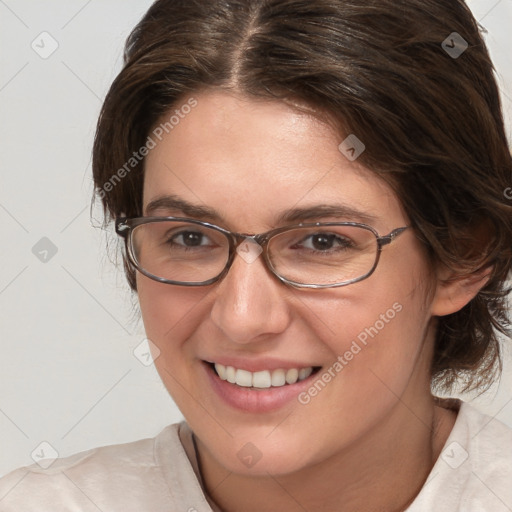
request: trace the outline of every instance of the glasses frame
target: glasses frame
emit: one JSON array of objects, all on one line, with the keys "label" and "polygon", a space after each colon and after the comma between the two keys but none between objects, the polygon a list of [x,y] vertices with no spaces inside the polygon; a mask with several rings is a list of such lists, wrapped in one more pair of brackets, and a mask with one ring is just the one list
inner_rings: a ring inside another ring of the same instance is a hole
[{"label": "glasses frame", "polygon": [[[285,284],[298,288],[309,288],[315,289],[340,287],[364,280],[373,274],[379,262],[382,248],[392,242],[410,226],[405,226],[393,229],[389,234],[382,236],[372,227],[363,223],[351,222],[329,222],[303,223],[281,227],[259,234],[239,233],[230,231],[219,226],[206,222],[184,217],[120,217],[115,220],[115,232],[125,240],[125,247],[129,260],[133,267],[147,277],[161,283],[183,286],[204,286],[212,284],[222,279],[228,272],[234,260],[238,246],[248,238],[261,246],[264,261],[267,268],[275,277]],[[279,275],[273,267],[267,251],[269,241],[275,236],[290,230],[307,227],[323,227],[344,226],[358,227],[368,230],[375,236],[377,243],[377,249],[375,261],[371,269],[364,275],[350,280],[332,284],[304,284],[289,280]],[[163,222],[168,221],[181,221],[213,229],[225,235],[229,243],[229,254],[227,262],[223,270],[215,277],[205,281],[191,283],[169,280],[152,274],[138,264],[133,251],[132,236],[133,229],[143,224]]]}]

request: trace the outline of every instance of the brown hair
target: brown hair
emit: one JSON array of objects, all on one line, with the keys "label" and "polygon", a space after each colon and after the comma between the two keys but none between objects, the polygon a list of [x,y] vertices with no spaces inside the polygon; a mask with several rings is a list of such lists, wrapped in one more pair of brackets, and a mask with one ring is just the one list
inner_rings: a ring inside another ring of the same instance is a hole
[{"label": "brown hair", "polygon": [[[290,101],[297,99],[335,118],[348,134],[355,133],[367,146],[358,161],[391,183],[400,199],[418,238],[424,242],[434,265],[446,265],[463,275],[492,264],[490,280],[477,296],[460,311],[439,319],[432,370],[433,385],[448,391],[458,379],[465,391],[488,386],[501,368],[499,333],[507,334],[510,323],[507,312],[505,283],[512,263],[512,204],[503,193],[511,185],[512,165],[491,61],[471,11],[459,0],[157,0],[127,39],[124,67],[109,90],[99,119],[93,153],[93,172],[97,195],[101,198],[107,222],[120,215],[138,216],[142,215],[143,159],[130,160],[148,141],[148,136],[161,116],[204,88],[231,89],[253,97]],[[135,272],[124,257],[125,269],[130,286],[135,290]]]}]

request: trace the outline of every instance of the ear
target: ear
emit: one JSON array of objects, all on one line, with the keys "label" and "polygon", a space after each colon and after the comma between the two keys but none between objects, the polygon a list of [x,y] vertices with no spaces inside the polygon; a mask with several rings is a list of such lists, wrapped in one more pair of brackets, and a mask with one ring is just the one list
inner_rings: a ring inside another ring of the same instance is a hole
[{"label": "ear", "polygon": [[445,316],[457,312],[467,305],[488,282],[492,271],[492,266],[488,266],[470,275],[458,276],[455,272],[446,270],[439,273],[437,287],[431,305],[431,314],[434,316]]}]

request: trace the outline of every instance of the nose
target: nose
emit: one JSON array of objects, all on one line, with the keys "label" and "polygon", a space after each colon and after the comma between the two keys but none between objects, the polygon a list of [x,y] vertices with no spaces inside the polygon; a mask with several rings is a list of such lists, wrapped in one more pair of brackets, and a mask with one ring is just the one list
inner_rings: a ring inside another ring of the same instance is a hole
[{"label": "nose", "polygon": [[284,299],[287,289],[286,285],[278,280],[267,268],[261,254],[255,259],[243,258],[241,253],[236,254],[230,270],[217,285],[215,300],[211,312],[212,321],[223,331],[228,339],[234,342],[242,344],[248,343],[265,335],[276,335],[285,330],[289,324],[290,318],[289,307]]}]

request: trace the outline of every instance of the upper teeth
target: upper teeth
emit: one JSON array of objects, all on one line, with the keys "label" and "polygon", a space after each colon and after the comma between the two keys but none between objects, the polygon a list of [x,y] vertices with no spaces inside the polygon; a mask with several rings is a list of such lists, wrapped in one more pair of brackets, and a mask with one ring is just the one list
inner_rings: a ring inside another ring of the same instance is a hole
[{"label": "upper teeth", "polygon": [[253,372],[241,369],[237,369],[231,366],[225,366],[216,362],[215,368],[220,378],[234,384],[245,387],[267,388],[284,386],[286,384],[292,384],[305,379],[312,373],[313,369],[312,367],[298,369],[294,368],[286,370],[282,369],[277,369],[272,371],[268,370]]}]

